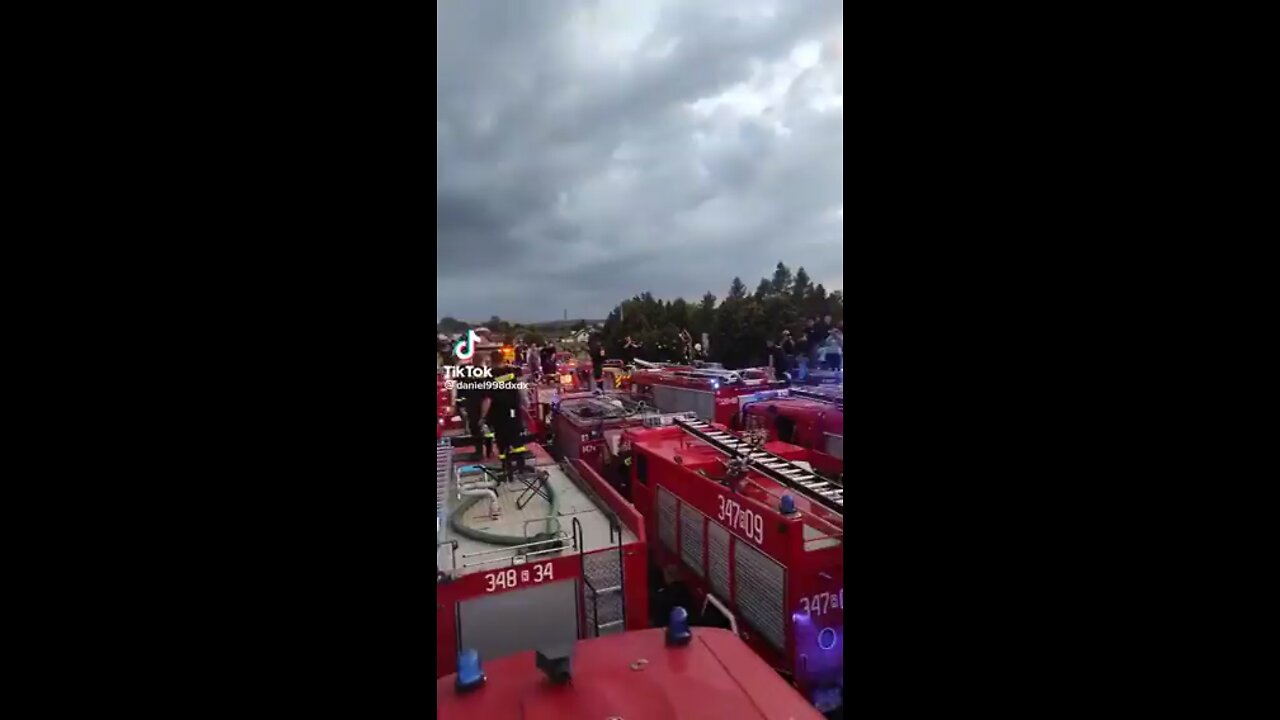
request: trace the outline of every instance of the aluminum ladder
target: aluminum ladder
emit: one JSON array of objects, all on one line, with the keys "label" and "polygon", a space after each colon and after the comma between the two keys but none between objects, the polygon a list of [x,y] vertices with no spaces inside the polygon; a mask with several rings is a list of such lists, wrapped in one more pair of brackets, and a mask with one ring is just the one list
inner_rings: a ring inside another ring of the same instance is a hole
[{"label": "aluminum ladder", "polygon": [[623,562],[622,533],[610,516],[610,541],[614,542],[616,529],[616,546],[585,554],[585,538],[578,518],[573,519],[573,534],[579,555],[582,584],[582,598],[584,609],[586,637],[598,637],[623,632],[625,628],[625,586]]},{"label": "aluminum ladder", "polygon": [[790,461],[761,449],[756,450],[747,455],[751,445],[732,434],[716,428],[701,420],[675,419],[674,424],[731,457],[745,459],[752,469],[793,490],[807,499],[843,516],[843,487],[821,477]]},{"label": "aluminum ladder", "polygon": [[843,398],[834,396],[819,392],[793,388],[791,388],[787,391],[794,397],[833,405],[839,410],[843,411]]},{"label": "aluminum ladder", "polygon": [[449,439],[445,438],[440,441],[437,446],[437,543],[442,542],[448,518],[448,486],[452,471],[452,446]]}]

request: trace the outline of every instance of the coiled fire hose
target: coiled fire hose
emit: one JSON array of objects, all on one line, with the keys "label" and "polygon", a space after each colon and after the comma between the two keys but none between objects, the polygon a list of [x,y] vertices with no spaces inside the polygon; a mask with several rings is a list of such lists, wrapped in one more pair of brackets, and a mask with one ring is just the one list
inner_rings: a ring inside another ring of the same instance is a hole
[{"label": "coiled fire hose", "polygon": [[[512,546],[533,543],[562,543],[559,520],[555,517],[558,513],[558,496],[550,483],[544,484],[550,506],[549,516],[545,521],[546,531],[529,537],[498,534],[479,530],[468,526],[462,521],[467,511],[485,497],[480,495],[468,497],[451,512],[449,518],[449,525],[458,534],[476,541],[499,546]],[[535,546],[529,550],[549,549],[547,547]]]}]

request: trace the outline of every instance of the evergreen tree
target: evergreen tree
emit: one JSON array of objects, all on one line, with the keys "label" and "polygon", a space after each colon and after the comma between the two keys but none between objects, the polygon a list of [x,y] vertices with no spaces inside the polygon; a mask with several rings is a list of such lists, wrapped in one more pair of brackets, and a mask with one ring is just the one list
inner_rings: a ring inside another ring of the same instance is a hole
[{"label": "evergreen tree", "polygon": [[770,280],[765,278],[762,278],[756,290],[754,295],[757,300],[763,300],[771,294],[773,293],[773,286]]},{"label": "evergreen tree", "polygon": [[807,273],[802,266],[796,271],[792,292],[793,301],[798,305],[802,305],[813,291],[812,283]]},{"label": "evergreen tree", "polygon": [[772,281],[772,288],[775,293],[784,294],[790,291],[792,283],[792,276],[790,271],[782,262],[778,262]]}]

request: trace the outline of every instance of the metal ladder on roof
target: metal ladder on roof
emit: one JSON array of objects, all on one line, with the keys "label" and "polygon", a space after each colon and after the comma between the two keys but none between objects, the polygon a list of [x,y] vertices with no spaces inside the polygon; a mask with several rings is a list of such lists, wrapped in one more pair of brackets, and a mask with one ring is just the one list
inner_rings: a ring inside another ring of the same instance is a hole
[{"label": "metal ladder on roof", "polygon": [[585,537],[578,519],[574,518],[572,524],[574,541],[579,554],[586,637],[598,637],[623,632],[625,628],[625,587],[622,544],[623,534],[614,517],[610,516],[610,541],[616,545],[608,550],[585,553]]},{"label": "metal ladder on roof", "polygon": [[442,542],[444,530],[448,517],[448,507],[447,502],[449,481],[452,471],[452,446],[449,439],[445,438],[440,441],[437,446],[437,483],[436,487],[437,501],[437,543]]},{"label": "metal ladder on roof", "polygon": [[754,470],[795,491],[807,499],[843,516],[843,487],[821,477],[790,461],[761,449],[748,453],[751,446],[743,440],[730,433],[716,428],[701,420],[678,419],[673,422],[688,433],[700,439],[731,457],[745,459]]},{"label": "metal ladder on roof", "polygon": [[789,392],[791,396],[795,397],[834,405],[838,410],[843,410],[843,398],[839,398],[823,393],[813,391],[791,388]]}]

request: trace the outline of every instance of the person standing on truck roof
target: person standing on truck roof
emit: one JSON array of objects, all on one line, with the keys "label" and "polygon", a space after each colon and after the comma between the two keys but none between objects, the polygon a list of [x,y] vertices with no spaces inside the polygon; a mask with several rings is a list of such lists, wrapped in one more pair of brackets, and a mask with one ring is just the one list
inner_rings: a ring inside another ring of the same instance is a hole
[{"label": "person standing on truck roof", "polygon": [[639,350],[643,346],[639,343],[634,341],[632,337],[628,335],[625,339],[623,347],[623,358],[625,363],[629,365],[633,364]]},{"label": "person standing on truck roof", "polygon": [[843,333],[838,327],[832,329],[828,340],[829,350],[827,355],[828,367],[832,370],[839,370],[842,368],[843,354]]},{"label": "person standing on truck roof", "polygon": [[592,361],[592,375],[594,388],[602,392],[603,390],[603,368],[606,357],[606,351],[601,338],[598,334],[592,336],[589,345],[590,353]]},{"label": "person standing on truck roof", "polygon": [[784,382],[789,380],[788,363],[787,357],[780,346],[775,344],[772,339],[766,339],[766,347],[769,366],[773,368],[774,374],[776,379]]},{"label": "person standing on truck roof", "polygon": [[556,350],[553,344],[549,343],[543,349],[541,354],[542,368],[545,375],[555,380],[557,385],[559,382],[556,367],[555,358]]},{"label": "person standing on truck roof", "polygon": [[807,376],[810,363],[815,356],[818,348],[818,342],[816,338],[817,330],[815,326],[816,321],[813,317],[806,320],[806,325],[797,364],[798,364],[797,374],[799,379],[804,380]]},{"label": "person standing on truck roof", "polygon": [[[455,391],[456,400],[465,417],[469,435],[474,441],[477,452],[482,458],[492,454],[492,442],[487,429],[483,421],[483,412],[482,405],[485,394],[483,390],[474,387],[474,383],[482,381],[464,378],[457,381],[464,386]],[[489,363],[485,358],[478,358],[478,366],[487,367]]]},{"label": "person standing on truck roof", "polygon": [[689,364],[693,359],[693,342],[691,337],[686,329],[681,328],[679,332],[679,338],[681,345],[682,357],[684,364]]},{"label": "person standing on truck roof", "polygon": [[789,330],[784,329],[782,333],[782,340],[780,347],[786,360],[785,369],[789,374],[794,368],[796,349],[796,345]]},{"label": "person standing on truck roof", "polygon": [[818,345],[826,343],[832,328],[832,316],[828,314],[824,318],[815,324],[815,334]]},{"label": "person standing on truck roof", "polygon": [[827,315],[817,321],[814,327],[814,347],[810,365],[814,369],[829,367],[829,346],[830,332],[832,328],[830,315]]},{"label": "person standing on truck roof", "polygon": [[491,356],[494,367],[492,382],[497,386],[488,391],[483,398],[481,411],[487,423],[494,433],[498,451],[498,456],[506,469],[509,465],[508,460],[519,443],[521,433],[519,414],[521,395],[514,385],[518,382],[519,372],[514,366],[502,364],[502,355],[500,351],[494,351]]},{"label": "person standing on truck roof", "polygon": [[537,343],[530,343],[527,351],[526,360],[532,382],[536,382],[540,379],[541,373],[541,355]]}]

